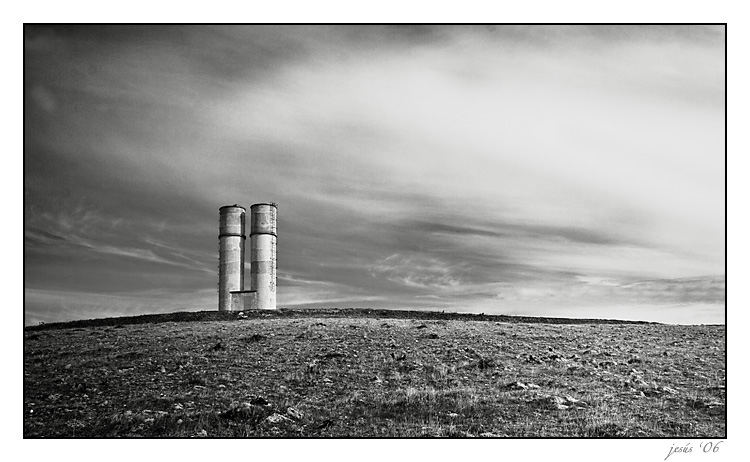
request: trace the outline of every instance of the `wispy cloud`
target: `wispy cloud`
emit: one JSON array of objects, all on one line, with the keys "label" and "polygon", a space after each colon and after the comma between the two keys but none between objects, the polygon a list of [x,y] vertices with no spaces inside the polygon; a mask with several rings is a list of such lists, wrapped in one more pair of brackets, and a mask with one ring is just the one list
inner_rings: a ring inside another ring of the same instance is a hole
[{"label": "wispy cloud", "polygon": [[407,287],[433,290],[440,292],[453,289],[460,286],[463,282],[459,273],[461,268],[452,267],[450,263],[436,258],[427,257],[420,254],[409,255],[393,254],[374,265],[371,270],[376,277],[382,277]]}]

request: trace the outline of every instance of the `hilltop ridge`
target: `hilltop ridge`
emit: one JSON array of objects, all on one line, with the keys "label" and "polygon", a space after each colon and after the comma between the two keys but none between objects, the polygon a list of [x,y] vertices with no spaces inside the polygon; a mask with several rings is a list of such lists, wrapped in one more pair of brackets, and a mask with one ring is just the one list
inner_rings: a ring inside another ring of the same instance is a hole
[{"label": "hilltop ridge", "polygon": [[[376,309],[362,308],[281,308],[274,310],[247,310],[242,312],[242,318],[252,319],[257,318],[301,318],[310,317],[333,318],[372,318],[395,319],[437,320],[483,321],[518,323],[573,324],[660,324],[655,322],[609,319],[579,318],[566,318],[484,314],[421,310]],[[165,313],[66,321],[25,326],[26,331],[104,326],[111,326],[171,322],[230,321],[238,319],[240,312],[214,311],[197,311]]]}]

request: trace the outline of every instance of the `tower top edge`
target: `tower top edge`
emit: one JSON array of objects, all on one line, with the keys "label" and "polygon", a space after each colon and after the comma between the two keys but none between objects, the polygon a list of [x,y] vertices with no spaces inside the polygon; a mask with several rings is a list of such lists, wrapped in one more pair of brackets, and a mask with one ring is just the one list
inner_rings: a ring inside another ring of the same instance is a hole
[{"label": "tower top edge", "polygon": [[271,206],[275,208],[278,208],[278,206],[276,202],[262,202],[258,203],[255,203],[251,205],[251,208],[258,206],[262,206],[264,205]]},{"label": "tower top edge", "polygon": [[246,208],[237,204],[233,204],[235,205],[227,205],[219,207],[219,211],[220,210],[228,208],[239,208],[243,210],[246,210]]}]

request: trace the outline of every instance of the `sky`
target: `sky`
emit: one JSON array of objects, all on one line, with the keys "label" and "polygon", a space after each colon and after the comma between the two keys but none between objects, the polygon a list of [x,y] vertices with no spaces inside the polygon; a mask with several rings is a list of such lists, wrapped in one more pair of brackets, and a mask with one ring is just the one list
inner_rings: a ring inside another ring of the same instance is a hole
[{"label": "sky", "polygon": [[25,26],[24,35],[24,323],[217,309],[218,207],[229,204],[278,203],[278,306],[408,308],[497,314],[626,319],[688,324],[725,323],[725,29],[717,26],[262,26]]}]

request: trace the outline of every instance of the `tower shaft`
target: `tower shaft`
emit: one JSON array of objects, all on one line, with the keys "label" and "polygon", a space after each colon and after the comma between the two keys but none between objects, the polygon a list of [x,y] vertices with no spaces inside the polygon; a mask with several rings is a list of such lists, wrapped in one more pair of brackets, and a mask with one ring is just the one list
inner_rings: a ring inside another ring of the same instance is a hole
[{"label": "tower shaft", "polygon": [[232,311],[232,297],[230,292],[244,290],[245,227],[245,208],[236,205],[230,206],[224,206],[219,209],[219,298],[219,311]]},{"label": "tower shaft", "polygon": [[276,270],[277,216],[277,206],[271,202],[251,205],[251,216],[250,239],[251,251],[250,288],[257,292],[256,309],[276,309]]}]

